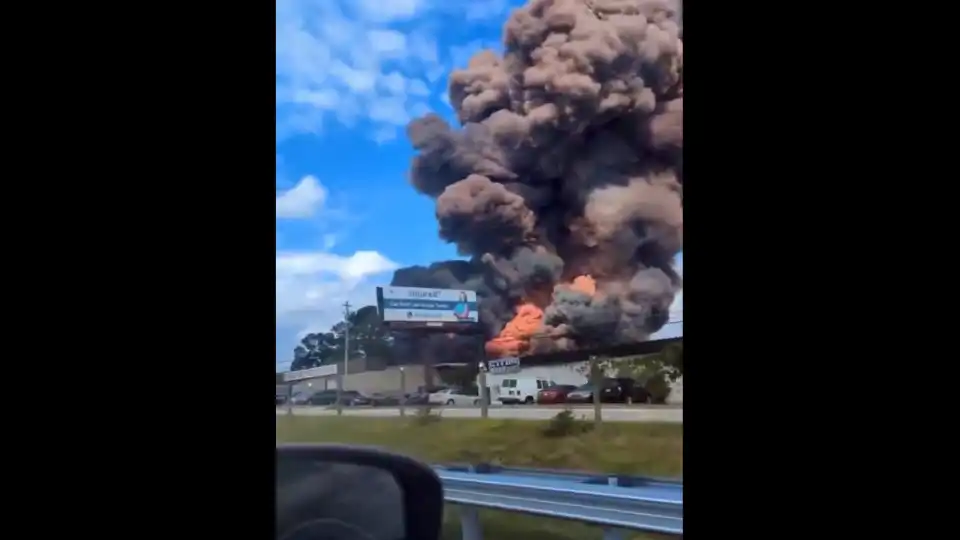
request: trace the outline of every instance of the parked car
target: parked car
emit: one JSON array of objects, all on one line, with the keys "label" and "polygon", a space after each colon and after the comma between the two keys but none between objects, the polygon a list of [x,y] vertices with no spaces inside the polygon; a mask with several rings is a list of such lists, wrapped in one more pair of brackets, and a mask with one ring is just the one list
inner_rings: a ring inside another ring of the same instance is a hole
[{"label": "parked car", "polygon": [[[298,405],[325,406],[331,406],[337,403],[337,389],[328,389],[319,391],[312,393],[297,393],[291,399],[291,404]],[[355,406],[368,405],[372,404],[372,400],[356,391],[344,390],[341,394],[341,403],[346,406]]]},{"label": "parked car", "polygon": [[300,397],[293,402],[296,404],[310,405],[317,406],[324,406],[336,404],[336,390],[322,390]]},{"label": "parked car", "polygon": [[[648,403],[652,402],[650,394],[644,387],[631,378],[624,378],[604,378],[600,385],[600,401],[606,403]],[[568,393],[565,400],[569,403],[593,403],[593,383],[587,383]]]},{"label": "parked car", "polygon": [[405,405],[415,406],[422,405],[429,405],[429,398],[430,394],[425,392],[416,392],[411,394],[406,395],[403,401]]},{"label": "parked car", "polygon": [[556,385],[555,383],[544,378],[532,377],[518,377],[516,378],[508,378],[501,381],[498,400],[502,404],[517,404],[519,403],[530,404],[534,403],[539,392],[544,389]]},{"label": "parked car", "polygon": [[428,405],[430,404],[429,399],[430,394],[442,392],[448,388],[445,386],[432,385],[434,386],[419,386],[416,391],[405,395],[403,401],[405,405],[417,406]]},{"label": "parked car", "polygon": [[394,396],[391,396],[379,393],[374,393],[369,397],[373,406],[398,406],[400,402],[400,399]]},{"label": "parked car", "polygon": [[310,400],[313,394],[305,392],[298,392],[291,396],[289,402],[293,405],[306,405],[310,404]]},{"label": "parked car", "polygon": [[428,403],[432,405],[445,405],[449,406],[456,405],[462,406],[479,405],[480,403],[479,393],[475,388],[463,390],[458,388],[447,388],[436,392],[430,393],[428,399]]},{"label": "parked car", "polygon": [[577,385],[568,385],[567,384],[550,386],[539,391],[536,400],[537,404],[557,404],[566,402],[567,394],[577,389]]},{"label": "parked car", "polygon": [[364,395],[357,391],[344,390],[342,393],[342,402],[348,406],[370,406],[374,404],[374,400],[370,397]]}]

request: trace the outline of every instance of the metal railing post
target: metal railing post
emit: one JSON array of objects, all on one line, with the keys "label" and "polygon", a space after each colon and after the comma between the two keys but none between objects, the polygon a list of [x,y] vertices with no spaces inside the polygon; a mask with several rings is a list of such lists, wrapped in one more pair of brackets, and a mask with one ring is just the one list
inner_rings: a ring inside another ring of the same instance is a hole
[{"label": "metal railing post", "polygon": [[604,529],[603,532],[602,540],[623,540],[624,538],[623,531],[616,529]]},{"label": "metal railing post", "polygon": [[468,506],[460,506],[458,509],[461,521],[462,540],[483,540],[481,522],[480,524],[479,513],[476,508]]},{"label": "metal railing post", "polygon": [[[602,540],[623,540],[624,536],[623,531],[619,529],[614,529],[608,528],[603,530]],[[612,476],[607,478],[607,484],[610,486],[618,486],[619,482],[618,477]]]}]

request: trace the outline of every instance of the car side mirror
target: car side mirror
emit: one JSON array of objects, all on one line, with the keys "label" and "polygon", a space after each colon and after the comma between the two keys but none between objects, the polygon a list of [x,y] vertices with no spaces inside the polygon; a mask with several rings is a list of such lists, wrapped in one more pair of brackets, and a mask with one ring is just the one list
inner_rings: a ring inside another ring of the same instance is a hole
[{"label": "car side mirror", "polygon": [[439,479],[430,467],[410,458],[373,448],[339,445],[305,444],[278,444],[276,448],[276,511],[275,540],[321,540],[347,538],[354,540],[431,540],[439,538],[443,511],[443,490]]}]

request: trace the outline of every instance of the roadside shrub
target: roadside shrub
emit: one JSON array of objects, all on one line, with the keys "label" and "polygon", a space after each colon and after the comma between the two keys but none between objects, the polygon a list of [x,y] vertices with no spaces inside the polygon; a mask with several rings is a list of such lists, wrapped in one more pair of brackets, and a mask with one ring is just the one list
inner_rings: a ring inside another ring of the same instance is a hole
[{"label": "roadside shrub", "polygon": [[656,373],[649,377],[645,382],[644,387],[650,395],[652,403],[659,404],[665,403],[670,393],[671,389],[670,384],[664,374],[660,373]]},{"label": "roadside shrub", "polygon": [[438,422],[442,419],[442,410],[438,410],[434,411],[432,407],[428,406],[424,406],[417,409],[413,419],[415,424],[420,425],[429,425]]},{"label": "roadside shrub", "polygon": [[545,437],[558,438],[576,435],[583,433],[592,429],[592,424],[580,421],[573,414],[572,410],[568,408],[556,414],[547,424],[543,429],[542,432]]}]

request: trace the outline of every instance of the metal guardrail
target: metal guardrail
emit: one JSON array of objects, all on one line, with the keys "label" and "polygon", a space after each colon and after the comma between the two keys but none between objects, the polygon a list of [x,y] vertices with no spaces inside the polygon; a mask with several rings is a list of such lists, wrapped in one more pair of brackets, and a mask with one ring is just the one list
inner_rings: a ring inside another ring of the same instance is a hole
[{"label": "metal guardrail", "polygon": [[443,465],[433,467],[443,483],[446,502],[460,505],[463,540],[482,540],[482,531],[477,513],[478,507],[577,521],[604,527],[604,540],[614,540],[622,537],[623,529],[683,536],[683,493],[682,480],[672,480],[626,475],[502,467],[490,465]]}]

